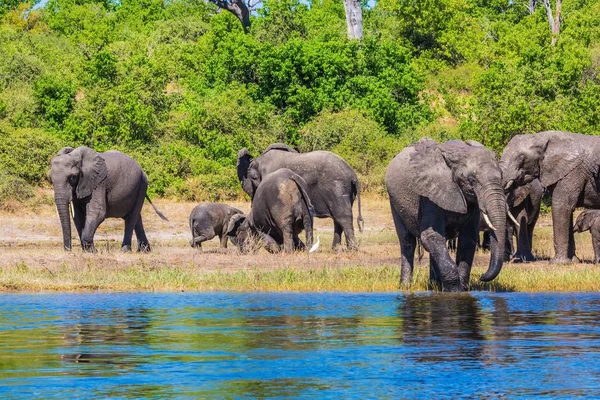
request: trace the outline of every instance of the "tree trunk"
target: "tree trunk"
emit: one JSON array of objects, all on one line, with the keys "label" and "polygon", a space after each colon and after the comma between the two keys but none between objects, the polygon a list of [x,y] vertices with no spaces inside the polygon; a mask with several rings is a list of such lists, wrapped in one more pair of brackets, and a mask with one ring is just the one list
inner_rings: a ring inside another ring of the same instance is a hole
[{"label": "tree trunk", "polygon": [[535,12],[536,0],[529,0],[528,10],[530,15],[534,13]]},{"label": "tree trunk", "polygon": [[362,9],[359,0],[344,0],[344,5],[346,17],[347,25],[348,38],[352,40],[353,39],[362,39],[363,35],[362,16]]},{"label": "tree trunk", "polygon": [[217,6],[230,12],[236,16],[240,21],[243,27],[245,33],[247,33],[251,25],[250,16],[250,12],[249,8],[243,0],[208,0]]},{"label": "tree trunk", "polygon": [[546,10],[547,17],[550,27],[552,36],[551,43],[552,46],[555,46],[557,40],[560,33],[560,29],[562,6],[562,0],[556,0],[556,5],[555,14],[553,17],[552,7],[551,9],[550,0],[544,0],[543,3]]}]

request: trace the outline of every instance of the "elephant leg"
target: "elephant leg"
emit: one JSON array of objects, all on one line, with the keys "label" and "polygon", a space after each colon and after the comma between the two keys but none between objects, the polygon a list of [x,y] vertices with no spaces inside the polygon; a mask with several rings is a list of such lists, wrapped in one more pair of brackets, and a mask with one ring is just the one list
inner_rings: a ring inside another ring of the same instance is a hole
[{"label": "elephant leg", "polygon": [[429,290],[439,290],[439,291],[443,290],[443,283],[441,273],[438,265],[433,257],[430,257],[430,263],[429,267],[430,271],[429,284]]},{"label": "elephant leg", "polygon": [[299,237],[299,236],[295,234],[293,238],[294,242],[294,250],[303,251],[306,249],[306,245],[305,244]]},{"label": "elephant leg", "polygon": [[150,246],[146,237],[141,219],[141,212],[145,198],[145,188],[144,191],[138,193],[138,197],[128,216],[125,219],[125,226],[122,244],[121,251],[127,252],[132,250],[131,244],[133,232],[135,230],[138,243],[138,251],[147,252],[151,252]]},{"label": "elephant leg", "polygon": [[283,248],[284,252],[288,253],[293,252],[295,248],[294,243],[294,236],[292,231],[291,228],[287,228],[289,229],[286,229],[282,232],[283,236]]},{"label": "elephant leg", "polygon": [[106,217],[106,194],[104,188],[100,187],[93,191],[92,196],[86,207],[85,223],[82,231],[81,240],[82,247],[84,252],[95,252],[96,250],[93,241],[95,233],[99,225],[103,222]]},{"label": "elephant leg", "polygon": [[137,223],[139,217],[134,219],[134,216],[129,216],[124,219],[125,224],[123,240],[122,239],[121,251],[128,252],[132,251],[131,245],[133,232]]},{"label": "elephant leg", "polygon": [[529,262],[536,260],[531,251],[531,248],[529,234],[529,227],[527,218],[527,214],[524,208],[518,215],[517,219],[520,225],[517,229],[517,251],[515,254],[515,261]]},{"label": "elephant leg", "polygon": [[424,248],[430,253],[430,258],[434,259],[435,264],[439,270],[442,282],[442,290],[447,291],[459,291],[463,290],[461,285],[459,272],[455,263],[450,256],[446,246],[446,239],[445,234],[446,230],[445,213],[442,209],[427,199],[421,199],[421,212],[422,218],[420,224],[421,233],[420,238]]},{"label": "elephant leg", "polygon": [[555,187],[552,194],[552,215],[555,255],[550,263],[567,263],[571,262],[574,255],[575,248],[574,243],[572,216],[581,190],[574,190],[573,184],[566,179],[574,174],[570,174],[564,179],[558,182]]},{"label": "elephant leg", "polygon": [[470,282],[470,275],[479,236],[479,213],[478,209],[475,216],[475,212],[462,227],[459,233],[458,242],[456,253],[456,264],[458,268],[461,286],[461,290],[467,290]]},{"label": "elephant leg", "polygon": [[142,216],[140,215],[136,224],[134,228],[138,244],[138,252],[151,252],[151,247],[145,233],[142,220]]},{"label": "elephant leg", "polygon": [[260,238],[262,239],[268,252],[272,253],[276,253],[280,251],[280,247],[278,243],[276,242],[274,238],[267,234],[263,232],[259,233]]},{"label": "elephant leg", "polygon": [[483,232],[483,238],[481,247],[483,251],[489,251],[491,246],[490,245],[490,232],[491,231],[487,230]]},{"label": "elephant leg", "polygon": [[358,244],[357,244],[353,226],[352,221],[352,217],[350,217],[346,222],[342,224],[347,248],[351,250],[357,250],[358,248]]},{"label": "elephant leg", "polygon": [[201,236],[195,236],[190,242],[191,247],[193,248],[202,249],[202,242],[205,241],[205,237]]},{"label": "elephant leg", "polygon": [[514,227],[508,220],[506,226],[505,245],[504,258],[504,262],[510,262],[515,252],[514,248],[513,237],[515,233],[514,232]]},{"label": "elephant leg", "polygon": [[412,283],[412,279],[414,266],[414,255],[416,247],[416,237],[409,232],[392,205],[392,214],[397,234],[400,242],[401,254],[401,271],[400,286],[404,285],[408,286]]},{"label": "elephant leg", "polygon": [[576,246],[574,236],[573,224],[574,225],[573,213],[572,212],[570,216],[569,227],[569,239],[568,254],[568,258],[572,259],[577,257],[576,256]]},{"label": "elephant leg", "polygon": [[82,238],[83,230],[85,226],[86,214],[85,206],[80,204],[75,205],[75,203],[72,204],[74,216],[74,222],[80,241]]},{"label": "elephant leg", "polygon": [[341,242],[341,239],[343,231],[343,227],[334,219],[334,234],[333,239],[332,248],[336,248]]},{"label": "elephant leg", "polygon": [[[308,248],[309,250],[313,245],[313,219],[310,215],[310,214],[307,209],[302,217],[303,221],[303,228],[305,232],[305,237],[306,243],[304,247],[304,249]],[[301,239],[299,243],[302,243]]]},{"label": "elephant leg", "polygon": [[[533,249],[533,238],[535,225],[536,225],[539,214],[534,216],[534,218],[529,220],[527,230],[528,234],[529,246],[532,251]],[[535,256],[534,259],[535,261]]]},{"label": "elephant leg", "polygon": [[600,230],[592,228],[591,232],[593,249],[594,249],[594,264],[597,265],[600,263]]},{"label": "elephant leg", "polygon": [[220,247],[226,249],[227,247],[228,238],[226,234],[224,233],[223,232],[220,236]]}]

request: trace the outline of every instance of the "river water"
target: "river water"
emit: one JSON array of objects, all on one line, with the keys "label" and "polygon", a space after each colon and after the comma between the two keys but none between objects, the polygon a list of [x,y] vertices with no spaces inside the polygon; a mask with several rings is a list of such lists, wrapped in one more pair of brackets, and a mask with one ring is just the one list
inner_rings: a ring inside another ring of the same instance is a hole
[{"label": "river water", "polygon": [[475,293],[459,295],[423,294],[297,294],[209,293],[135,294],[6,294],[0,296],[0,398],[186,398],[224,398],[286,396],[328,398],[389,398],[526,397],[539,396],[570,398],[600,396],[600,294],[493,294]]}]

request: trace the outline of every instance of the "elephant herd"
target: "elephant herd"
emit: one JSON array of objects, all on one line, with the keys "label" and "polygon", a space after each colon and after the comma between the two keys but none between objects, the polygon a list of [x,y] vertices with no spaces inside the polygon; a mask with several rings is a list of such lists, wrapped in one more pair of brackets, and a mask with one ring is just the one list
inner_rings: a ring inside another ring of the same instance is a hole
[{"label": "elephant herd", "polygon": [[[489,282],[498,276],[504,262],[509,260],[532,261],[532,237],[544,192],[551,196],[555,255],[551,263],[568,263],[575,255],[574,233],[591,229],[596,262],[600,261],[600,169],[600,138],[561,131],[547,131],[534,134],[517,135],[510,140],[498,161],[495,153],[476,141],[452,140],[441,144],[427,137],[406,147],[389,162],[385,178],[393,219],[401,248],[401,284],[409,285],[412,280],[415,251],[419,242],[430,255],[430,283],[443,291],[463,291],[468,289],[471,269],[481,229],[489,239],[490,259],[487,271],[479,279]],[[341,157],[326,151],[299,153],[286,144],[272,144],[256,159],[244,148],[238,152],[237,173],[243,189],[252,199],[251,211],[246,215],[238,209],[220,203],[201,203],[190,214],[191,246],[201,248],[201,243],[218,235],[223,248],[229,239],[242,251],[246,251],[250,243],[262,243],[270,252],[302,250],[313,246],[313,218],[332,218],[334,223],[333,247],[341,244],[343,233],[348,249],[357,249],[353,223],[353,202],[358,199],[358,226],[361,233],[363,228],[360,199],[360,184],[354,171]],[[55,200],[62,228],[64,249],[71,250],[70,206],[83,251],[94,251],[93,238],[98,225],[107,217],[123,218],[125,222],[122,250],[131,251],[132,232],[136,233],[139,251],[151,251],[142,223],[141,212],[148,184],[145,174],[133,159],[117,151],[98,153],[87,147],[61,149],[51,162],[50,178],[54,187]],[[573,213],[576,207],[587,207],[573,226]],[[448,249],[447,240],[457,240],[454,259]],[[513,235],[517,237],[517,250],[512,249]],[[298,236],[304,230],[304,243]],[[166,218],[152,205],[161,218]]]}]

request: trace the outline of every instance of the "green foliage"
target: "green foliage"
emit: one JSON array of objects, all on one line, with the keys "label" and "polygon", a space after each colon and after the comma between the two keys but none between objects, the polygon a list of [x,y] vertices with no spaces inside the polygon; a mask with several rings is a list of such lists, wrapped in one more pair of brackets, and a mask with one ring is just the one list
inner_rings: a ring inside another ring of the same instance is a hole
[{"label": "green foliage", "polygon": [[334,113],[327,111],[322,113],[305,126],[301,131],[302,141],[298,149],[302,151],[327,150],[331,151],[345,159],[361,177],[362,186],[364,190],[380,190],[383,186],[386,164],[385,160],[391,160],[409,141],[402,141],[388,136],[383,128],[376,122],[364,116],[361,112],[354,110],[341,111],[343,112]]},{"label": "green foliage", "polygon": [[19,129],[15,130],[4,124],[0,124],[0,172],[6,173],[22,180],[29,184],[35,185],[41,182],[47,182],[47,172],[50,160],[63,146],[60,142],[40,129]]},{"label": "green foliage", "polygon": [[62,127],[65,120],[72,111],[75,93],[75,89],[70,83],[52,76],[42,76],[33,85],[35,98],[37,103],[38,110],[51,127],[58,129]]},{"label": "green foliage", "polygon": [[358,172],[366,190],[383,191],[383,174],[390,159],[405,145],[425,135],[441,141],[457,138],[476,139],[499,152],[513,135],[552,128],[600,135],[600,0],[564,1],[561,32],[556,45],[552,46],[549,26],[541,2],[531,15],[523,2],[468,0],[381,0],[364,10],[364,40],[348,41],[342,1],[266,0],[252,16],[252,27],[246,35],[237,19],[229,12],[214,13],[214,5],[200,0],[50,0],[42,9],[31,10],[32,3],[13,0],[0,5],[0,134],[8,137],[0,148],[0,166],[11,175],[35,185],[44,182],[49,158],[63,145],[88,145],[100,151],[116,148],[135,157],[148,174],[152,194],[197,200],[235,198],[241,193],[235,172],[236,153],[245,146],[255,155],[274,142],[285,142],[303,150],[326,149],[343,156]]},{"label": "green foliage", "polygon": [[28,183],[23,179],[17,176],[16,176],[2,172],[0,172],[0,208],[5,209],[10,209],[10,203],[15,202],[20,203],[28,200],[34,197],[35,194],[33,186]]}]

